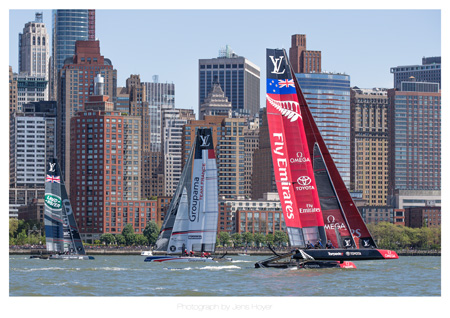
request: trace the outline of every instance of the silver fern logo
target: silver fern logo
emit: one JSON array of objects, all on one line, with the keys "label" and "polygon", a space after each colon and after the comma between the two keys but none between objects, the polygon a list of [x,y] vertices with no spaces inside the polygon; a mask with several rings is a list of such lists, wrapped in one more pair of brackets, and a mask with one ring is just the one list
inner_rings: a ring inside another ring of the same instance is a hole
[{"label": "silver fern logo", "polygon": [[299,117],[301,118],[299,103],[294,101],[279,101],[272,98],[268,95],[266,95],[267,97],[267,101],[284,116],[288,118],[292,122],[296,121]]}]

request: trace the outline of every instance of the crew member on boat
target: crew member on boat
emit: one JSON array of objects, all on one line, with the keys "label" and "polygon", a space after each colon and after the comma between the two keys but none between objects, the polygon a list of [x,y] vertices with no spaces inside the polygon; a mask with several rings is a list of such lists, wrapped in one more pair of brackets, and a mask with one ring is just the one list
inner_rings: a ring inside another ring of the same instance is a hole
[{"label": "crew member on boat", "polygon": [[334,247],[331,241],[329,239],[326,244],[326,248],[329,249],[333,249]]},{"label": "crew member on boat", "polygon": [[321,240],[318,240],[315,245],[314,248],[317,249],[323,248],[323,246],[321,242],[319,241]]}]

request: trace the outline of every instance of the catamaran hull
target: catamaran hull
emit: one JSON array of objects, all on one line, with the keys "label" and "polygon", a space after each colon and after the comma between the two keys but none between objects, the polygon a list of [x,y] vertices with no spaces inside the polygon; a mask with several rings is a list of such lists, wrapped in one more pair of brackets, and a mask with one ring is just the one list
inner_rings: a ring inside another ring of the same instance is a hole
[{"label": "catamaran hull", "polygon": [[47,259],[69,260],[92,260],[96,259],[92,256],[84,255],[60,255],[56,254],[54,255],[43,255],[35,256],[37,255],[30,256],[30,258]]},{"label": "catamaran hull", "polygon": [[347,261],[343,262],[333,261],[307,261],[299,263],[295,261],[291,260],[286,262],[280,262],[268,263],[260,262],[255,264],[255,268],[279,268],[283,269],[287,268],[308,269],[320,269],[333,268],[352,269],[356,269],[356,265],[352,262]]},{"label": "catamaran hull", "polygon": [[[373,249],[308,249],[302,251],[315,260],[338,261],[351,261],[370,260],[393,259],[398,259],[398,254],[394,251],[389,250]],[[297,253],[293,255],[293,259],[304,259],[304,255],[301,253]]]},{"label": "catamaran hull", "polygon": [[146,257],[144,261],[147,262],[217,262],[213,259],[208,257],[189,257],[169,256],[148,256],[150,257]]}]

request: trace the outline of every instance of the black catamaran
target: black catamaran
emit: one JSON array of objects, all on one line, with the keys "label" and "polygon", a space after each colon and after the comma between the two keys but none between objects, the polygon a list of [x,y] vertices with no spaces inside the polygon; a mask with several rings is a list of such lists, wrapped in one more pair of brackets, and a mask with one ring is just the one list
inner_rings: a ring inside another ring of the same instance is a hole
[{"label": "black catamaran", "polygon": [[70,202],[67,193],[64,181],[61,176],[61,170],[55,157],[48,162],[45,184],[44,209],[44,218],[46,238],[46,246],[48,254],[44,254],[39,256],[30,256],[33,258],[57,259],[86,260],[94,259],[94,257],[86,255]]},{"label": "black catamaran", "polygon": [[280,255],[274,252],[274,256],[255,264],[255,267],[277,267],[322,268],[330,267],[355,268],[352,260],[398,259],[398,255],[394,251],[378,249],[347,189],[328,150],[310,111],[288,59],[285,51],[278,49],[267,49],[267,116],[275,177],[291,246],[295,248],[292,252]]},{"label": "black catamaran", "polygon": [[144,261],[149,262],[166,262],[170,261],[185,262],[210,262],[215,260],[211,255],[215,250],[218,216],[218,181],[216,160],[211,129],[207,128],[203,129],[197,128],[196,137],[175,193],[169,207],[156,243],[156,252],[164,252],[165,255],[158,255],[148,256]]}]

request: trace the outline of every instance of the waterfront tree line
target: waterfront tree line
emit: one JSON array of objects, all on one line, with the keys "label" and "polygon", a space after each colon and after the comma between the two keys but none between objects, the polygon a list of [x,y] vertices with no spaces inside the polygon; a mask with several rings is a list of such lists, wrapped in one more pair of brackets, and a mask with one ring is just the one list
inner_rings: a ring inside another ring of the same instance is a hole
[{"label": "waterfront tree line", "polygon": [[[383,222],[378,224],[368,224],[367,226],[377,244],[378,248],[397,250],[407,249],[422,250],[441,250],[441,227],[430,227],[412,228]],[[216,246],[233,248],[246,247],[250,247],[257,248],[269,245],[277,247],[288,246],[288,237],[286,233],[282,231],[276,231],[265,235],[261,233],[237,233],[219,232],[217,236]],[[147,225],[142,234],[135,233],[131,224],[127,224],[120,234],[116,234],[106,233],[101,235],[99,240],[94,241],[94,244],[108,246],[154,246],[161,228],[155,222],[151,221]],[[45,245],[45,231],[43,225],[38,222],[9,219],[9,244],[18,246],[25,245]]]}]

